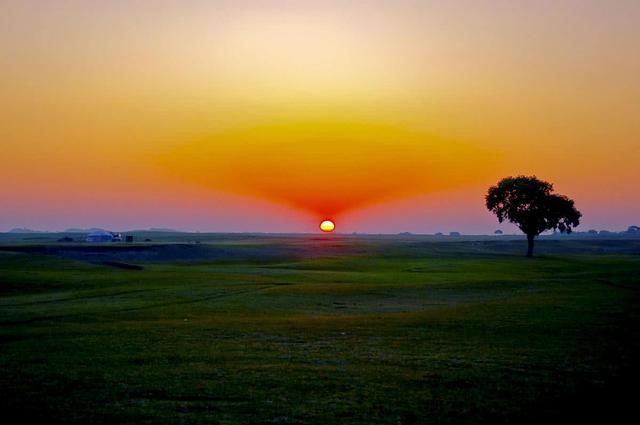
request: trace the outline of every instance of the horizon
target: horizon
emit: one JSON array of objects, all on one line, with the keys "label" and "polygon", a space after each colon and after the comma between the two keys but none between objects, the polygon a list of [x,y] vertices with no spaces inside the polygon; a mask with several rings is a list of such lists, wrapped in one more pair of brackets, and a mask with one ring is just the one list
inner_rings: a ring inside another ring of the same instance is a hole
[{"label": "horizon", "polygon": [[[322,236],[323,233],[313,232],[280,232],[258,231],[219,231],[197,230],[186,230],[167,228],[140,228],[118,229],[92,226],[85,228],[72,227],[66,229],[42,230],[18,226],[10,229],[0,230],[1,234],[21,234],[42,233],[49,234],[72,233],[84,233],[96,231],[104,231],[118,233],[160,233],[193,234],[268,235],[296,235]],[[357,232],[333,231],[325,235],[329,238],[336,236],[447,236],[455,237],[462,236],[489,236],[493,237],[512,236],[527,237],[517,228],[511,232],[492,233],[467,233],[454,230],[441,231],[430,233],[422,233],[406,231],[392,233],[388,232]],[[543,232],[538,236],[558,236],[567,237],[573,235],[593,235],[598,236],[624,234],[630,234],[629,228],[639,226],[631,225],[624,229],[602,229],[574,230],[570,233],[566,233],[549,230]]]},{"label": "horizon", "polygon": [[639,223],[640,203],[637,193],[640,128],[636,123],[640,102],[638,54],[640,3],[629,0],[607,1],[507,2],[368,1],[356,4],[281,0],[234,2],[227,1],[47,2],[9,0],[0,4],[0,21],[7,32],[0,42],[0,82],[2,86],[0,140],[5,162],[0,169],[0,230],[24,227],[47,231],[77,227],[133,228],[172,227],[193,231],[235,233],[314,233],[323,219],[335,220],[337,232],[378,234],[456,232],[466,234],[517,233],[515,225],[500,223],[484,206],[485,191],[506,175],[534,175],[555,185],[556,192],[572,198],[583,215],[578,231],[625,228]]}]

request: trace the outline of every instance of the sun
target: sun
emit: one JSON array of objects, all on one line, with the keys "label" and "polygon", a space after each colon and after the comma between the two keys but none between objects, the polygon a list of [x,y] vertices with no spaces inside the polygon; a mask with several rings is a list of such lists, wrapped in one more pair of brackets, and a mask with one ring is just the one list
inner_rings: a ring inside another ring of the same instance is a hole
[{"label": "sun", "polygon": [[333,221],[329,220],[325,220],[321,222],[319,228],[320,226],[321,231],[326,232],[333,232],[335,228],[335,225]]}]

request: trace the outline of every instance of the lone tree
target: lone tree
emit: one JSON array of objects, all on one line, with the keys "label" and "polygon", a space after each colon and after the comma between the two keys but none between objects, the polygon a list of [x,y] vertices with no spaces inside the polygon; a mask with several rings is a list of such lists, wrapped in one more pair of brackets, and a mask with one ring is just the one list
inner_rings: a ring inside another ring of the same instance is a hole
[{"label": "lone tree", "polygon": [[579,225],[579,220],[582,214],[575,208],[574,201],[563,195],[553,194],[553,184],[540,180],[533,176],[504,177],[496,186],[490,187],[485,198],[487,208],[496,215],[500,224],[506,219],[515,224],[527,235],[528,245],[527,257],[533,257],[534,238],[544,231],[552,229],[571,234],[572,228]]}]

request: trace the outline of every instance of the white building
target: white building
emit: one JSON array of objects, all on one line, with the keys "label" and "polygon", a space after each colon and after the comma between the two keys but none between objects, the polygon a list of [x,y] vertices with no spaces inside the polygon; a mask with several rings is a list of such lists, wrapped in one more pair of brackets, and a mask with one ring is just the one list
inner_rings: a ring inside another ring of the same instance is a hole
[{"label": "white building", "polygon": [[113,233],[101,230],[99,231],[95,231],[88,234],[86,238],[86,242],[111,242],[115,241],[115,238]]}]

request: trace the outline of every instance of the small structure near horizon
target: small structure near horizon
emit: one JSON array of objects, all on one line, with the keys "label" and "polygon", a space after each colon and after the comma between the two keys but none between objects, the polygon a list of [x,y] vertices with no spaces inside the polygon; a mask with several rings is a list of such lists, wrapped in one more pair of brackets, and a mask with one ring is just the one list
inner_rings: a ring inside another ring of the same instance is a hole
[{"label": "small structure near horizon", "polygon": [[85,241],[88,242],[117,242],[122,241],[122,237],[120,233],[109,232],[102,230],[98,230],[90,233],[86,236]]},{"label": "small structure near horizon", "polygon": [[493,233],[496,235],[502,235],[503,233],[503,231],[498,229],[499,230],[497,230]]},{"label": "small structure near horizon", "polygon": [[449,236],[461,236],[460,232],[453,231],[449,233]]}]

